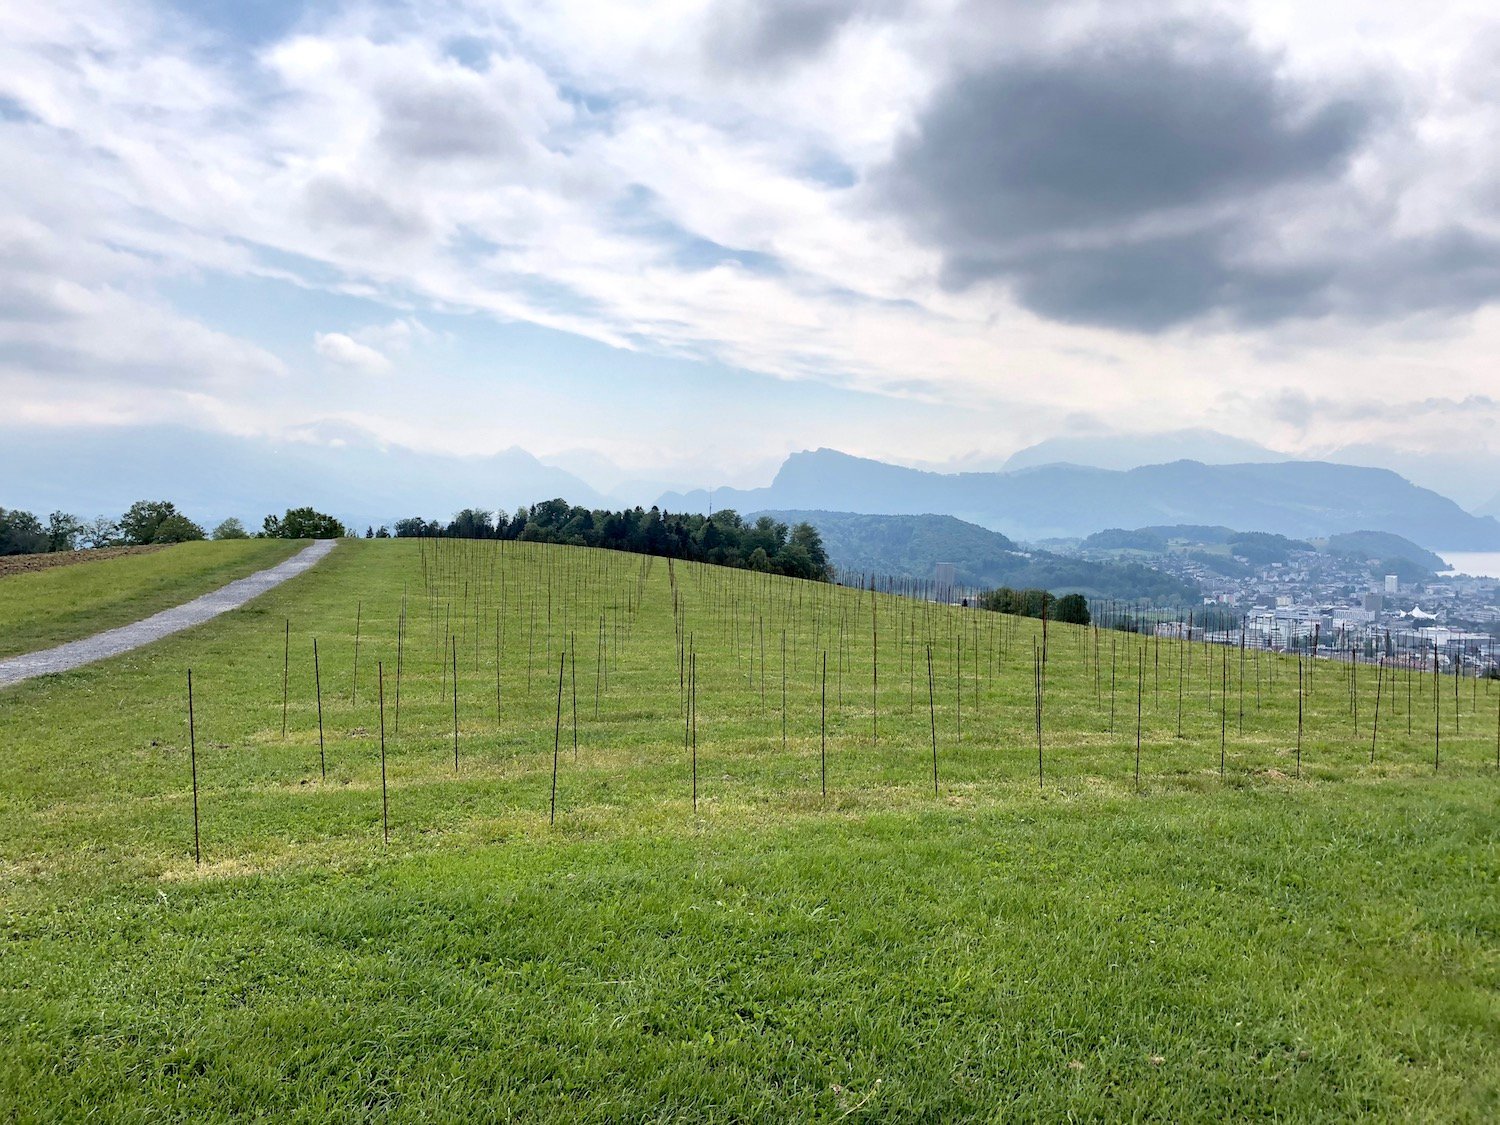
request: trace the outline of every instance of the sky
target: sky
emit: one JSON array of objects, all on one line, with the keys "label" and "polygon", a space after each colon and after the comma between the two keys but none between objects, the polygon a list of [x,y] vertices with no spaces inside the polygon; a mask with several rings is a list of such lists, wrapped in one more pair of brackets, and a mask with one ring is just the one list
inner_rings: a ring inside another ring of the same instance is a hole
[{"label": "sky", "polygon": [[1208,429],[1307,458],[1359,449],[1367,463],[1436,464],[1493,480],[1500,465],[1500,25],[1489,4],[936,2],[908,0],[317,3],[211,0],[0,0],[0,433],[71,443],[165,426],[252,441],[477,457],[519,447],[606,490],[631,478],[674,486],[763,485],[788,452],[824,446],[913,466],[986,468],[1041,440]]}]

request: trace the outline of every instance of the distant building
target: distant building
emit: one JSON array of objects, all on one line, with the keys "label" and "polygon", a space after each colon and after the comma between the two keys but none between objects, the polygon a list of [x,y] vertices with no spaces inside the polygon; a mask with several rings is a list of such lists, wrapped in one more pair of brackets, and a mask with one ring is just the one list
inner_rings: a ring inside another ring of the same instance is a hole
[{"label": "distant building", "polygon": [[1368,593],[1363,596],[1362,605],[1363,610],[1373,615],[1380,613],[1383,607],[1383,595],[1379,593]]},{"label": "distant building", "polygon": [[1399,591],[1398,576],[1389,574],[1384,576],[1384,592],[1388,595],[1396,595]]}]

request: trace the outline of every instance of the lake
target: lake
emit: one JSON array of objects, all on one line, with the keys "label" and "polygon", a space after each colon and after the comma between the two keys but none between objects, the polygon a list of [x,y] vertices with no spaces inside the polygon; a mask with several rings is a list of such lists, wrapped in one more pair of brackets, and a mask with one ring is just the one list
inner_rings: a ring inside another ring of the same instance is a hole
[{"label": "lake", "polygon": [[1437,552],[1453,569],[1453,573],[1496,578],[1500,578],[1500,552],[1461,552],[1439,551]]}]

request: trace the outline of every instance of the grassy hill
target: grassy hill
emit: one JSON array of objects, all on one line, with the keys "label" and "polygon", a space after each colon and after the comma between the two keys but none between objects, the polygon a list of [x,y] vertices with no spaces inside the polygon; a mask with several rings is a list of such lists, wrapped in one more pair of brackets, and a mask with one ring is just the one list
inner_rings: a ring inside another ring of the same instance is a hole
[{"label": "grassy hill", "polygon": [[298,541],[248,539],[175,544],[139,554],[125,554],[64,566],[0,575],[0,658],[61,644],[141,619],[283,561],[307,543]]},{"label": "grassy hill", "polygon": [[[1373,668],[1356,667],[1357,721],[1347,667],[1322,660],[1312,674],[1298,758],[1297,665],[1284,657],[1050,626],[1039,778],[1034,677],[1041,623],[737,571],[531,543],[352,541],[314,569],[212,624],[107,663],[0,692],[0,1102],[16,1119],[517,1118],[524,1120],[1085,1117],[1483,1120],[1500,1102],[1495,687],[1447,680],[1387,675],[1372,764]],[[1433,770],[1434,702],[1441,699],[1441,770]],[[185,670],[192,667],[196,728],[189,743]],[[203,864],[194,864],[194,753]],[[283,704],[283,628],[293,639]]]}]

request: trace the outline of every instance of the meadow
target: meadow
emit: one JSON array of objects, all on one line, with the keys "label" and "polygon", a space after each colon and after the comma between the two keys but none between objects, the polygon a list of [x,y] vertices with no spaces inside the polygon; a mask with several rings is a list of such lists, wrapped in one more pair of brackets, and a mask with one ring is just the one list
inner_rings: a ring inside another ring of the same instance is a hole
[{"label": "meadow", "polygon": [[150,552],[0,577],[0,658],[58,645],[141,619],[282,561],[306,544],[276,539],[215,541],[173,544]]},{"label": "meadow", "polygon": [[1004,1117],[1492,1120],[1500,1110],[1500,693],[1493,684],[1339,664],[1180,642],[1041,622],[699,564],[524,542],[349,541],[309,572],[213,623],[120,658],[0,692],[0,1106],[14,1119],[417,1119],[458,1115],[535,1120],[966,1119]]}]

